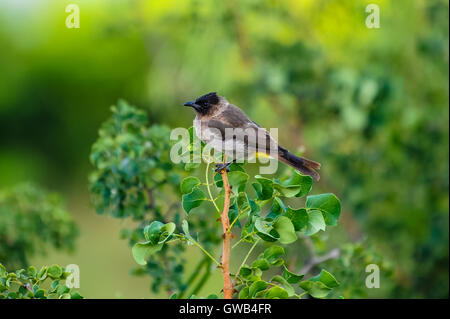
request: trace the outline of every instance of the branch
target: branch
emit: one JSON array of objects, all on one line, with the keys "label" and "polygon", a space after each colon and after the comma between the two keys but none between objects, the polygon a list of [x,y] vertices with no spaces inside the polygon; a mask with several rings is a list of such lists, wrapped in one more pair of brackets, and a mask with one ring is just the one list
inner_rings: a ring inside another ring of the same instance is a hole
[{"label": "branch", "polygon": [[[225,194],[224,205],[223,210],[220,217],[223,229],[223,241],[222,264],[222,273],[224,284],[223,292],[224,294],[224,299],[231,299],[234,291],[229,270],[230,256],[230,250],[232,233],[228,231],[230,227],[230,222],[228,216],[231,192],[231,188],[228,181],[226,169],[222,169],[221,173],[223,181],[223,185]],[[224,161],[225,163],[225,156]]]},{"label": "branch", "polygon": [[209,182],[209,168],[210,162],[208,161],[207,163],[205,176],[208,193],[210,197],[211,201],[215,207],[218,213],[219,212],[220,214],[220,210],[217,205],[212,195]]},{"label": "branch", "polygon": [[307,264],[300,270],[300,274],[307,274],[312,268],[321,263],[327,260],[331,259],[335,259],[339,257],[340,253],[340,249],[337,248],[332,250],[326,254],[322,256],[317,256],[315,253],[314,247],[312,242],[310,238],[308,237],[304,237],[304,242],[307,247],[308,247],[311,257]]}]

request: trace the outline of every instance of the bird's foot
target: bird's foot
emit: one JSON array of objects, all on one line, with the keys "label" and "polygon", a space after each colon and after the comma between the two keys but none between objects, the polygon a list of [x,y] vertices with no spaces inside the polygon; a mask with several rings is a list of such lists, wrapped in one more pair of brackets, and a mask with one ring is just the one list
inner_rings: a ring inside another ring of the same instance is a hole
[{"label": "bird's foot", "polygon": [[228,172],[230,171],[229,167],[232,163],[233,162],[230,162],[226,163],[219,163],[215,165],[216,167],[215,172],[217,173],[221,173],[224,169],[227,173]]}]

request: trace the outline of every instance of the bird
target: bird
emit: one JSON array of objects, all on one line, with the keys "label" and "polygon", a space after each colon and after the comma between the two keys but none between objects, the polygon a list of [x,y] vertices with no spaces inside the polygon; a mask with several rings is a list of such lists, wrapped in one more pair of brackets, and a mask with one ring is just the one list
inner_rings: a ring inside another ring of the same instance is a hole
[{"label": "bird", "polygon": [[317,181],[321,178],[316,170],[320,169],[321,165],[320,163],[295,155],[277,143],[268,131],[252,120],[238,107],[228,102],[226,98],[217,94],[217,92],[210,92],[184,104],[184,106],[193,108],[196,112],[196,116],[193,122],[193,126],[196,134],[206,145],[210,145],[213,149],[225,154],[227,159],[233,159],[225,163],[216,164],[216,171],[229,170],[228,166],[237,160],[255,158],[260,154],[269,156],[290,166],[304,175],[308,175]]}]

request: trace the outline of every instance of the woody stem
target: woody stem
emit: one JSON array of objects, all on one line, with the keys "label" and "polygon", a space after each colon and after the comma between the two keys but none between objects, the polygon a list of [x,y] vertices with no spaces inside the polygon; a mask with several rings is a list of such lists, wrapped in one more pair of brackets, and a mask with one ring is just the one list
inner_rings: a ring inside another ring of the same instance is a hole
[{"label": "woody stem", "polygon": [[[224,205],[223,210],[220,217],[223,229],[223,239],[222,266],[222,273],[224,284],[223,292],[224,294],[224,299],[232,299],[233,291],[233,286],[229,270],[231,241],[232,234],[229,230],[230,226],[230,222],[228,216],[231,192],[231,188],[228,181],[227,173],[226,168],[221,171],[223,181],[223,185],[225,194]],[[224,160],[225,163],[225,157]]]}]

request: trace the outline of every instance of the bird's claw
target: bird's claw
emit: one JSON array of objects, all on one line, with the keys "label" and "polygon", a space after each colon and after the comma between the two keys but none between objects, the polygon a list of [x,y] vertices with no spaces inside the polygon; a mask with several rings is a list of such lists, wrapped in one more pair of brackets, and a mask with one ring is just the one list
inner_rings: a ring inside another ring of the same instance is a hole
[{"label": "bird's claw", "polygon": [[215,171],[216,173],[220,173],[224,170],[226,170],[226,172],[229,172],[230,171],[229,167],[230,163],[219,163],[215,165],[216,167]]}]

